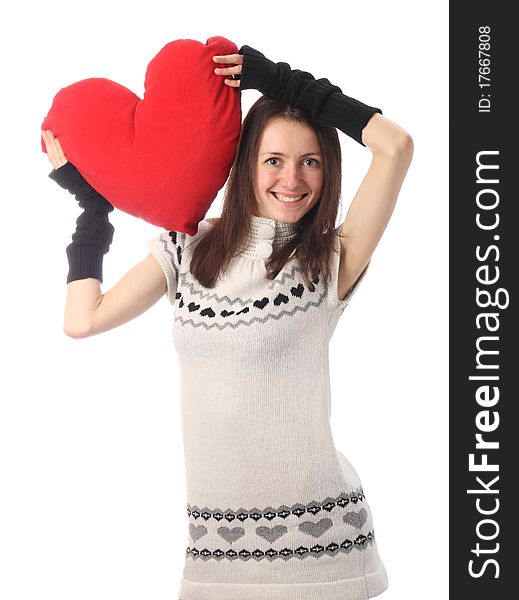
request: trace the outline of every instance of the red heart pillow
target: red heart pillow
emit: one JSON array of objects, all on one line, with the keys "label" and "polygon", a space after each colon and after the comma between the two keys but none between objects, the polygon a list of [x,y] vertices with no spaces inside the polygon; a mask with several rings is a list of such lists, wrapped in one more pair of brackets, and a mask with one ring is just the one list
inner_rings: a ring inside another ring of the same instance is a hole
[{"label": "red heart pillow", "polygon": [[236,44],[222,37],[211,37],[205,45],[193,40],[181,39],[167,44],[148,65],[143,99],[119,84],[104,78],[93,78],[80,81],[60,90],[55,97],[51,108],[42,125],[42,129],[51,129],[60,142],[67,157],[91,185],[117,208],[160,227],[194,235],[214,198],[225,182],[234,159],[241,126],[240,95],[236,89],[224,84],[224,78],[214,73],[215,64],[211,56],[237,53]]}]

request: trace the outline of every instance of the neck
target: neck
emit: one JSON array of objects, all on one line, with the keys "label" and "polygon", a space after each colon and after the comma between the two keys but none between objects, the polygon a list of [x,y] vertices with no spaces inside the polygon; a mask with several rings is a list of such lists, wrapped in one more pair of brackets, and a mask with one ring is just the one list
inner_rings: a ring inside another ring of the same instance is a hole
[{"label": "neck", "polygon": [[251,213],[250,222],[250,227],[246,239],[240,252],[250,257],[267,259],[272,252],[273,248],[285,244],[294,238],[300,229],[301,225],[300,221],[293,223],[280,221],[267,217],[260,217]]}]

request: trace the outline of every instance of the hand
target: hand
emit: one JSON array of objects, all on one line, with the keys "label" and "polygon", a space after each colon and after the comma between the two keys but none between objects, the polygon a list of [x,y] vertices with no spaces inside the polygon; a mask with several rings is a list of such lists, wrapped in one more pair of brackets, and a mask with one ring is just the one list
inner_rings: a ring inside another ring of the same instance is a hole
[{"label": "hand", "polygon": [[50,129],[48,130],[42,130],[41,134],[46,148],[48,158],[52,165],[56,169],[66,164],[68,161],[64,153],[60,143],[58,139],[54,137],[53,133]]},{"label": "hand", "polygon": [[[229,75],[242,75],[243,56],[239,54],[230,54],[232,55],[213,56],[213,62],[228,64],[232,62],[235,66],[224,68],[215,68],[214,72],[218,75],[224,76]],[[240,84],[240,79],[225,79],[224,82],[227,86],[239,88]]]}]

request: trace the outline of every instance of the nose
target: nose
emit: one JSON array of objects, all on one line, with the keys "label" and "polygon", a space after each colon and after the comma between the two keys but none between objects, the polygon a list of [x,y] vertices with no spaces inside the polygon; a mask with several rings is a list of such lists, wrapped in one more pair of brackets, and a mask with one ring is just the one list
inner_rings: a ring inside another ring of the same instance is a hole
[{"label": "nose", "polygon": [[300,166],[296,163],[287,162],[283,171],[281,175],[281,183],[287,191],[297,189],[301,182],[302,178],[302,174],[300,170]]}]

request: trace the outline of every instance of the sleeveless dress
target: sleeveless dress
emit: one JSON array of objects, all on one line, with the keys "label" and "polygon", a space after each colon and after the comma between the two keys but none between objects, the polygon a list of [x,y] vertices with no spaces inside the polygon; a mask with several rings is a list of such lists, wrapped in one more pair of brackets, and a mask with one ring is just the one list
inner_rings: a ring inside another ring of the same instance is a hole
[{"label": "sleeveless dress", "polygon": [[382,593],[387,587],[387,576],[377,550],[371,512],[358,475],[348,460],[335,448],[330,425],[329,341],[342,313],[365,274],[367,266],[343,302],[336,296],[340,241],[337,236],[332,262],[332,277],[329,284],[318,277],[308,288],[293,255],[274,280],[267,280],[265,262],[275,245],[285,243],[296,234],[296,225],[253,215],[247,239],[214,289],[205,288],[189,273],[189,263],[196,240],[213,223],[203,219],[195,236],[167,230],[146,244],[167,275],[167,298],[173,306],[173,340],[181,372],[181,412],[187,488],[187,545],[179,595],[180,600],[343,600],[368,598]]}]

